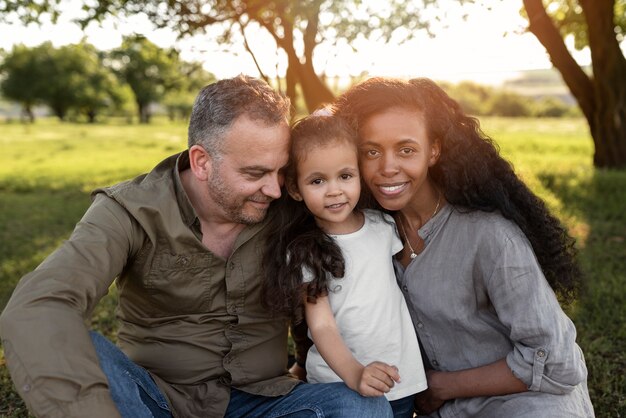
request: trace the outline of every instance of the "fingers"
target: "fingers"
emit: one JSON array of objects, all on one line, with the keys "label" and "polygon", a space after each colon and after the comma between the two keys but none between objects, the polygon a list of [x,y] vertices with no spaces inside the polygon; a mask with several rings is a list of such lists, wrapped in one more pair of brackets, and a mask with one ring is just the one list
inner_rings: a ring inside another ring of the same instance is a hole
[{"label": "fingers", "polygon": [[389,392],[396,382],[400,381],[398,370],[395,366],[391,366],[381,362],[373,362],[364,368],[359,386],[359,392],[364,396],[381,396],[385,393]]}]

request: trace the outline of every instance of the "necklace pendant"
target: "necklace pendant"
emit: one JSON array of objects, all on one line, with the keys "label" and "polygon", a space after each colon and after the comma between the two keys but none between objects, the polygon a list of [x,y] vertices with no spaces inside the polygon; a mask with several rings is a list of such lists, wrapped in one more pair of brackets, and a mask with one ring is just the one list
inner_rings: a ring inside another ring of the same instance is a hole
[{"label": "necklace pendant", "polygon": [[411,252],[410,257],[412,259],[416,258],[417,256],[417,254],[413,252]]}]

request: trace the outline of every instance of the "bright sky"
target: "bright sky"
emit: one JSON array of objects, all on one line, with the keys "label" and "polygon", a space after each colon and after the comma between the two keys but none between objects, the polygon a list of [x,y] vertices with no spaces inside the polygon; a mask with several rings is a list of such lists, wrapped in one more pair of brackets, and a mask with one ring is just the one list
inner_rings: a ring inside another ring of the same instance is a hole
[{"label": "bright sky", "polygon": [[[471,80],[488,84],[496,84],[515,75],[515,71],[550,68],[551,64],[543,47],[533,35],[524,31],[527,22],[519,15],[522,0],[483,0],[480,5],[468,6],[469,17],[464,21],[458,12],[458,2],[454,0],[441,0],[439,4],[452,4],[448,9],[447,27],[438,28],[436,38],[430,38],[423,32],[413,40],[400,45],[396,43],[385,45],[364,41],[353,44],[359,52],[354,52],[348,45],[332,46],[320,44],[315,51],[315,65],[318,72],[325,71],[327,75],[343,77],[367,71],[370,75],[407,76],[423,76],[450,81]],[[9,49],[15,43],[23,43],[32,47],[50,39],[56,46],[78,42],[84,36],[99,49],[106,50],[119,46],[123,36],[136,32],[144,34],[153,42],[162,47],[178,46],[183,58],[203,62],[206,69],[221,78],[242,74],[259,75],[252,59],[241,45],[230,46],[218,45],[212,38],[217,32],[176,41],[176,35],[165,29],[154,30],[146,17],[136,16],[116,24],[111,19],[100,25],[92,22],[84,33],[70,21],[80,7],[78,0],[63,0],[67,11],[62,14],[57,24],[31,25],[27,27],[20,24],[0,24],[0,48]],[[275,44],[268,34],[253,28],[247,36],[253,50],[260,51],[256,56],[267,75],[284,74],[286,58],[276,52]],[[580,64],[587,65],[590,61],[588,50],[573,53]]]}]

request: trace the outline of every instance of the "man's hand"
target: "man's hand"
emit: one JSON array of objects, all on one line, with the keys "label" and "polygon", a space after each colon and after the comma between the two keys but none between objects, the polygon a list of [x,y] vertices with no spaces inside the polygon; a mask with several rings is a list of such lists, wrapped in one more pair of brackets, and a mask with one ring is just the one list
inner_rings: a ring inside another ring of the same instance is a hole
[{"label": "man's hand", "polygon": [[367,396],[372,397],[381,396],[390,391],[395,384],[395,382],[400,382],[400,378],[397,367],[386,364],[381,362],[375,361],[364,367],[357,383],[356,391],[363,396]]}]

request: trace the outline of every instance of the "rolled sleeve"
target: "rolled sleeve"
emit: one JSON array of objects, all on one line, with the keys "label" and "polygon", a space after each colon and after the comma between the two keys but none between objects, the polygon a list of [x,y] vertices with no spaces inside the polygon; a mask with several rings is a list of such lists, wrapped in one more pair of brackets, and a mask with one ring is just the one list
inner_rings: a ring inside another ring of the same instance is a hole
[{"label": "rolled sleeve", "polygon": [[511,234],[503,245],[494,270],[488,281],[488,292],[499,319],[509,331],[509,337],[513,344],[513,348],[506,358],[507,363],[516,377],[525,382],[529,390],[557,394],[565,394],[570,392],[588,376],[582,352],[575,341],[576,333],[574,325],[562,310],[555,295],[546,280],[527,240],[518,234]]},{"label": "rolled sleeve", "polygon": [[115,417],[119,415],[110,397],[106,378],[100,367],[85,324],[99,300],[106,294],[113,280],[122,270],[133,248],[133,234],[138,230],[123,209],[108,197],[99,195],[76,227],[70,238],[35,270],[22,278],[0,318],[0,329],[8,367],[17,390],[35,416],[66,417],[103,416]]}]

